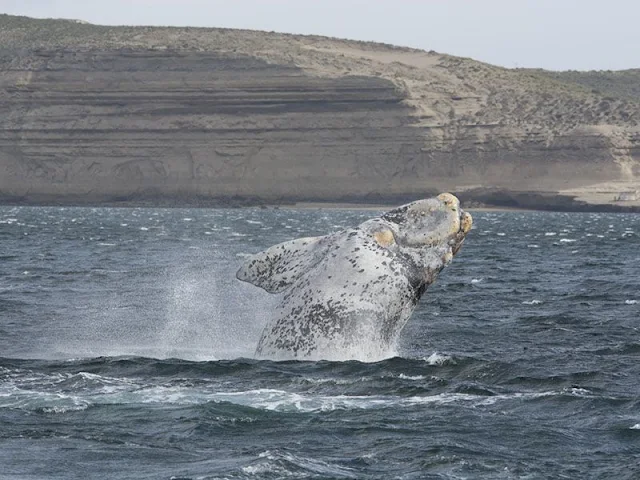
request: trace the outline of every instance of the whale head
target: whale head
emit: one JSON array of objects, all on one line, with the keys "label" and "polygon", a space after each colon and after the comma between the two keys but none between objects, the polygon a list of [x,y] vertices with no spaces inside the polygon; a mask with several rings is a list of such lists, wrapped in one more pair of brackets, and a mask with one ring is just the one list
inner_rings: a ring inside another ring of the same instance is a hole
[{"label": "whale head", "polygon": [[417,266],[424,268],[424,281],[432,283],[437,273],[452,260],[453,256],[457,254],[472,226],[472,216],[460,207],[459,199],[450,193],[443,193],[435,197],[416,201],[399,207],[384,214],[378,219],[371,222],[372,235],[379,245],[392,251],[397,254],[403,254],[412,258]]}]

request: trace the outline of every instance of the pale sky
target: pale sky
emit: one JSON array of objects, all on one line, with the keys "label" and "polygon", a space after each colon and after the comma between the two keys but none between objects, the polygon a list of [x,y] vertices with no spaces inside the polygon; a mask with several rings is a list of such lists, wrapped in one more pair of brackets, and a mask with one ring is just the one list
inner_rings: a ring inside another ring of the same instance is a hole
[{"label": "pale sky", "polygon": [[407,46],[467,57],[507,67],[538,67],[556,70],[624,69],[640,67],[640,0],[273,0],[0,0],[0,13],[39,17],[74,18],[105,25],[167,25],[242,28],[295,33],[323,35],[362,40],[370,40]]}]

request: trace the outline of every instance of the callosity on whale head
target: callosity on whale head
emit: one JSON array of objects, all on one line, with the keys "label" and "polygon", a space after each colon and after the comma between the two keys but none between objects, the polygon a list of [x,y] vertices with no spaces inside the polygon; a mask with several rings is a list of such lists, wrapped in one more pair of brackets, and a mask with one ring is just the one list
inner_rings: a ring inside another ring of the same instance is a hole
[{"label": "callosity on whale head", "polygon": [[374,361],[391,355],[399,334],[426,289],[459,250],[472,225],[472,217],[460,208],[459,200],[448,192],[435,197],[406,204],[352,228],[321,237],[302,238],[276,245],[249,258],[237,272],[237,278],[260,287],[271,293],[284,293],[273,320],[266,325],[258,344],[255,356],[277,360],[294,359],[316,360],[321,359]]}]

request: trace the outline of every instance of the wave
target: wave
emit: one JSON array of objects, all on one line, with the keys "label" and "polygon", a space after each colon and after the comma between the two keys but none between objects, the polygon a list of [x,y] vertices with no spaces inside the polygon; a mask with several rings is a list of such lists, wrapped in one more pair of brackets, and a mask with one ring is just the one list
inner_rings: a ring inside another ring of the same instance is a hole
[{"label": "wave", "polygon": [[[101,358],[51,362],[30,360],[0,359],[0,408],[24,410],[48,414],[67,414],[93,408],[116,406],[134,406],[191,407],[215,405],[222,409],[240,407],[255,411],[305,414],[340,411],[402,410],[420,408],[439,408],[451,405],[466,408],[489,407],[496,404],[511,404],[516,407],[523,402],[549,398],[563,400],[575,398],[623,403],[633,400],[582,386],[578,382],[597,374],[547,378],[507,375],[515,367],[471,358],[457,357],[435,353],[424,359],[395,358],[374,364],[355,362],[276,362],[249,360],[194,362],[182,360],[156,360],[144,358]],[[495,381],[506,374],[508,379],[499,382]]]}]

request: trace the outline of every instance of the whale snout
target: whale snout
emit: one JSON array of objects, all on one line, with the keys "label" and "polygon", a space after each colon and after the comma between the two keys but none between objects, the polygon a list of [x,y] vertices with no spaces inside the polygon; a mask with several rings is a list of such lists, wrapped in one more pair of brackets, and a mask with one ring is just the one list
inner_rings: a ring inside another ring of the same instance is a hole
[{"label": "whale snout", "polygon": [[465,233],[466,234],[471,230],[473,221],[472,217],[468,212],[462,211],[461,212],[461,231]]},{"label": "whale snout", "polygon": [[464,237],[472,229],[472,216],[460,208],[460,202],[457,197],[449,193],[442,193],[436,197],[417,201],[393,210],[382,216],[382,219],[387,221],[394,225],[393,230],[395,240],[400,247],[421,248],[429,248],[441,245],[448,245],[457,252]]},{"label": "whale snout", "polygon": [[451,237],[449,244],[452,248],[452,254],[454,255],[459,251],[466,236],[472,230],[473,221],[472,216],[461,208],[459,199],[455,195],[448,193],[441,193],[437,198],[443,203],[445,207],[449,209],[453,215],[452,218],[450,231]]},{"label": "whale snout", "polygon": [[451,244],[452,248],[452,253],[453,255],[457,254],[461,247],[467,234],[471,231],[472,226],[473,222],[472,216],[467,212],[460,210],[460,226],[459,230],[452,240]]}]

